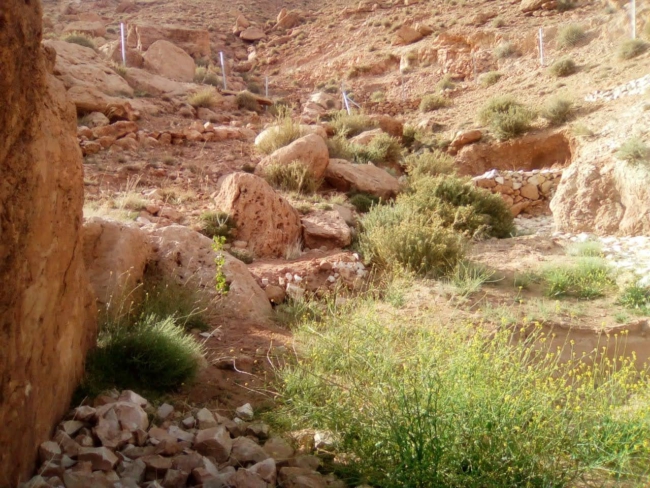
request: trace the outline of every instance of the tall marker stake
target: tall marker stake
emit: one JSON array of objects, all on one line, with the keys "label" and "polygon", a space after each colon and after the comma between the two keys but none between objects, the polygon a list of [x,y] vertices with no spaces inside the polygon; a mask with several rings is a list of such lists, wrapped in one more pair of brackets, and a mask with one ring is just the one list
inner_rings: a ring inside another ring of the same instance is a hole
[{"label": "tall marker stake", "polygon": [[632,35],[632,39],[636,39],[636,0],[631,0],[631,11]]},{"label": "tall marker stake", "polygon": [[269,79],[267,75],[265,78],[265,95],[267,99],[269,96]]},{"label": "tall marker stake", "polygon": [[125,34],[124,23],[120,23],[121,33],[121,48],[123,63],[124,66],[126,66],[126,53],[125,38]]},{"label": "tall marker stake", "polygon": [[540,60],[540,64],[543,68],[544,64],[544,46],[543,29],[541,26],[539,29],[539,42]]},{"label": "tall marker stake", "polygon": [[224,90],[228,89],[227,88],[226,72],[225,67],[224,53],[220,51],[220,61],[222,72],[223,78]]}]

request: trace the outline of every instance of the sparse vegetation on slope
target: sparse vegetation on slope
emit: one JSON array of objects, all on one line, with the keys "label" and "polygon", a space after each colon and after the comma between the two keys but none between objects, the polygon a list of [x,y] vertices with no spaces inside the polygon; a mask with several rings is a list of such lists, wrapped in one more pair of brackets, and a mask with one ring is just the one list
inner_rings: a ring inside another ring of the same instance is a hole
[{"label": "sparse vegetation on slope", "polygon": [[263,176],[272,187],[285,191],[293,191],[307,194],[312,193],[317,190],[321,182],[315,179],[307,166],[303,163],[299,161],[295,161],[288,164],[270,164],[264,168]]},{"label": "sparse vegetation on slope", "polygon": [[508,96],[498,96],[489,100],[479,113],[479,121],[484,125],[489,126],[497,137],[504,140],[519,136],[525,133],[529,130],[534,119],[534,113],[528,108],[512,97]]}]

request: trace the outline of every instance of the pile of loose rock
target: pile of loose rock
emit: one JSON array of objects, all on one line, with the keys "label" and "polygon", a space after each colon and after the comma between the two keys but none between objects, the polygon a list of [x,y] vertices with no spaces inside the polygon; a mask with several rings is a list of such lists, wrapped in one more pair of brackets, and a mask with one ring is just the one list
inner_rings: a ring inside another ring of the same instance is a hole
[{"label": "pile of loose rock", "polygon": [[346,487],[345,483],[331,475],[323,475],[317,471],[321,465],[321,459],[312,452],[331,443],[330,436],[323,432],[298,433],[296,441],[300,446],[297,451],[286,439],[272,435],[267,424],[254,420],[253,408],[248,404],[238,408],[234,419],[226,418],[205,408],[184,416],[166,403],[156,409],[138,394],[127,390],[118,395],[102,395],[95,400],[94,407],[83,405],[72,410],[67,419],[60,423],[52,440],[41,444],[39,451],[41,465],[36,474],[23,488],[63,487],[68,488],[106,487],[119,488],[141,487],[158,488],[204,487],[263,488],[278,486],[297,488]]},{"label": "pile of loose rock", "polygon": [[503,171],[493,170],[472,179],[478,187],[489,189],[493,193],[498,193],[510,208],[514,217],[523,212],[530,212],[533,208],[537,211],[549,211],[548,204],[554,194],[561,179],[562,169],[543,169],[530,171]]},{"label": "pile of loose rock", "polygon": [[639,95],[645,93],[650,87],[650,75],[645,76],[608,90],[598,90],[586,96],[585,101],[591,102],[599,100],[603,100],[610,101],[615,100],[624,96]]}]

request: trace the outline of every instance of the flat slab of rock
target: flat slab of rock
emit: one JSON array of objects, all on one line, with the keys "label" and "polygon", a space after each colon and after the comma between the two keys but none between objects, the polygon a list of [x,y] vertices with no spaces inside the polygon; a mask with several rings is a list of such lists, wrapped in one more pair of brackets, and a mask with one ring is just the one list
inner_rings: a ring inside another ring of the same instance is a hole
[{"label": "flat slab of rock", "polygon": [[319,211],[312,212],[302,217],[303,231],[303,239],[306,246],[312,249],[318,249],[323,247],[328,250],[344,248],[351,243],[351,234],[349,226],[337,211]]},{"label": "flat slab of rock", "polygon": [[246,41],[254,42],[263,39],[267,35],[260,28],[253,26],[247,28],[240,33],[240,38]]},{"label": "flat slab of rock", "polygon": [[273,164],[288,165],[295,161],[299,161],[305,165],[310,171],[314,178],[318,180],[324,176],[327,167],[329,163],[329,152],[326,144],[324,140],[320,135],[314,134],[310,134],[296,140],[290,144],[275,151],[269,156],[265,158],[257,165],[255,173],[261,176],[263,175],[266,167]]},{"label": "flat slab of rock", "polygon": [[193,82],[196,66],[193,58],[182,49],[169,41],[164,40],[160,40],[153,43],[144,54],[144,68],[152,72],[176,81],[189,82]]},{"label": "flat slab of rock", "polygon": [[400,185],[399,181],[385,170],[372,164],[354,164],[345,160],[337,159],[331,159],[325,173],[325,181],[338,190],[345,192],[353,190],[370,194],[385,199],[393,198],[400,190]]}]

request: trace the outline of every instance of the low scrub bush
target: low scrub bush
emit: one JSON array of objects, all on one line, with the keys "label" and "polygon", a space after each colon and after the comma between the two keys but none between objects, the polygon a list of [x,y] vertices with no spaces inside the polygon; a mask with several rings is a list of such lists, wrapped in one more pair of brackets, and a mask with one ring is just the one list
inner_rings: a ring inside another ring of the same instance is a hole
[{"label": "low scrub bush", "polygon": [[76,44],[85,47],[89,48],[96,51],[96,47],[93,40],[85,34],[77,32],[73,32],[63,36],[62,39],[67,42]]},{"label": "low scrub bush", "polygon": [[128,71],[127,67],[121,64],[114,62],[113,61],[110,65],[111,69],[114,71],[123,78],[126,78]]},{"label": "low scrub bush", "polygon": [[349,114],[345,111],[339,111],[332,119],[331,124],[335,129],[337,134],[347,138],[353,137],[365,131],[376,128],[378,124],[368,116],[363,114]]},{"label": "low scrub bush", "polygon": [[479,83],[485,88],[486,88],[495,84],[504,76],[500,73],[495,71],[489,71],[491,72],[481,74],[479,77]]},{"label": "low scrub bush", "polygon": [[361,192],[352,194],[349,199],[349,203],[355,207],[358,212],[363,213],[367,213],[374,205],[378,205],[380,202],[380,198],[374,195],[366,193]]},{"label": "low scrub bush", "polygon": [[378,164],[400,161],[402,154],[402,147],[399,140],[385,133],[383,133],[373,138],[371,142],[366,145],[351,145],[350,148],[353,153],[353,160],[357,163],[366,163],[371,162]]},{"label": "low scrub bush", "polygon": [[229,253],[233,256],[246,264],[251,264],[254,260],[254,256],[249,250],[245,249],[235,248],[230,248]]},{"label": "low scrub bush", "polygon": [[456,172],[454,159],[446,153],[438,150],[425,151],[407,156],[404,160],[404,165],[409,176],[412,181],[428,176],[450,175]]},{"label": "low scrub bush", "polygon": [[285,107],[281,107],[276,118],[276,123],[269,129],[269,136],[263,139],[256,146],[258,150],[265,154],[270,154],[280,148],[290,144],[304,135],[304,133],[299,122],[294,120],[291,116],[291,111]]},{"label": "low scrub bush", "polygon": [[463,260],[459,262],[454,270],[450,275],[450,282],[454,287],[457,293],[462,296],[468,296],[479,291],[484,284],[493,281],[494,271],[481,264]]},{"label": "low scrub bush", "polygon": [[261,108],[257,99],[253,94],[248,91],[242,91],[237,94],[236,98],[236,102],[239,109],[244,109],[256,112],[260,112]]},{"label": "low scrub bush", "polygon": [[293,191],[306,194],[315,192],[319,187],[321,182],[315,179],[308,167],[300,161],[294,161],[287,165],[279,164],[271,164],[264,168],[263,176],[270,185],[277,189],[285,191]]},{"label": "low scrub bush", "polygon": [[581,43],[585,39],[586,35],[585,29],[578,25],[574,24],[570,24],[561,29],[558,34],[558,45],[563,48],[567,48],[574,47]]},{"label": "low scrub bush", "polygon": [[217,211],[208,211],[201,214],[199,218],[200,224],[200,232],[208,237],[212,238],[216,236],[228,238],[231,232],[235,227],[235,223],[228,213]]},{"label": "low scrub bush", "polygon": [[339,471],[350,486],[475,488],[540,487],[607,486],[647,486],[648,480],[646,459],[649,455],[648,388],[646,372],[636,370],[633,361],[618,351],[613,339],[604,345],[614,358],[605,358],[595,350],[582,361],[572,357],[569,343],[557,349],[540,330],[485,329],[474,324],[446,326],[433,314],[380,313],[374,300],[359,300],[318,322],[307,320],[294,331],[300,356],[280,369],[280,408],[275,414],[289,429],[310,427],[331,433],[337,458],[345,460]]},{"label": "low scrub bush", "polygon": [[636,57],[644,53],[648,48],[649,44],[641,39],[628,39],[619,45],[618,52],[618,58],[624,60],[628,60]]},{"label": "low scrub bush", "polygon": [[549,71],[553,76],[558,77],[565,77],[575,73],[577,71],[577,67],[574,61],[570,58],[563,58],[553,63],[549,68]]},{"label": "low scrub bush", "polygon": [[422,97],[419,107],[420,111],[424,113],[440,109],[449,106],[450,102],[448,98],[442,95],[433,94],[429,94]]},{"label": "low scrub bush", "polygon": [[604,296],[606,292],[614,283],[609,265],[603,259],[591,257],[582,257],[574,264],[566,264],[548,267],[541,272],[546,288],[545,293],[550,297],[573,297],[589,300]]},{"label": "low scrub bush", "polygon": [[646,164],[650,164],[650,146],[644,143],[643,140],[636,136],[629,139],[621,145],[616,153],[616,157],[633,165]]},{"label": "low scrub bush", "polygon": [[517,57],[518,53],[515,47],[512,43],[508,42],[503,42],[496,46],[494,52],[495,56],[499,59],[503,59],[513,57]]},{"label": "low scrub bush", "polygon": [[450,90],[454,88],[455,84],[451,75],[452,74],[445,74],[440,80],[437,84],[437,87],[441,90]]},{"label": "low scrub bush", "polygon": [[574,105],[572,101],[566,98],[561,97],[557,97],[550,100],[544,107],[541,113],[542,117],[549,121],[550,124],[556,126],[564,124],[571,119],[574,109]]},{"label": "low scrub bush", "polygon": [[385,92],[381,91],[376,91],[372,93],[370,98],[372,102],[378,103],[383,102],[386,98]]},{"label": "low scrub bush", "polygon": [[511,236],[514,231],[513,218],[509,209],[500,197],[484,189],[476,187],[470,180],[448,175],[444,175],[436,177],[424,177],[412,183],[411,192],[400,195],[397,200],[400,204],[404,204],[415,212],[422,213],[435,213],[445,226],[470,238],[497,237],[502,238]]},{"label": "low scrub bush", "polygon": [[189,104],[196,108],[211,108],[215,106],[217,102],[216,92],[212,89],[205,89],[199,91],[188,98]]},{"label": "low scrub bush", "polygon": [[489,126],[498,139],[505,140],[519,136],[530,130],[535,114],[528,108],[510,96],[498,96],[489,100],[479,113],[479,121],[484,125]]},{"label": "low scrub bush", "polygon": [[326,144],[328,148],[329,157],[333,159],[342,159],[352,161],[355,153],[355,145],[343,136],[337,135],[326,140]]},{"label": "low scrub bush", "polygon": [[584,257],[604,257],[603,248],[601,243],[597,241],[587,241],[585,242],[578,242],[574,243],[567,247],[566,251],[569,256]]},{"label": "low scrub bush", "polygon": [[557,0],[557,4],[556,8],[557,10],[562,12],[574,9],[577,5],[576,6],[575,0]]},{"label": "low scrub bush", "polygon": [[622,292],[618,299],[618,303],[628,308],[638,310],[645,314],[650,313],[650,288],[633,284],[626,287]]}]

